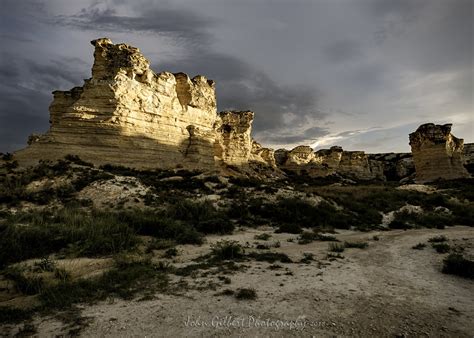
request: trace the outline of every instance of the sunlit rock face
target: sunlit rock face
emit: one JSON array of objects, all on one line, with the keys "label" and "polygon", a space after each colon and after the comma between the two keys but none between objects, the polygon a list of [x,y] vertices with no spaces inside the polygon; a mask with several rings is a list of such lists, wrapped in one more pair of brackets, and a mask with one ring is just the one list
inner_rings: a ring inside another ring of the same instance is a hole
[{"label": "sunlit rock face", "polygon": [[94,63],[92,69],[92,78],[85,80],[83,87],[76,87],[68,91],[53,91],[54,99],[50,106],[50,129],[46,134],[30,137],[28,147],[15,153],[15,158],[23,165],[33,164],[39,160],[53,160],[62,158],[68,154],[78,155],[82,159],[97,165],[113,164],[138,168],[184,168],[208,170],[224,165],[246,165],[251,158],[274,165],[271,151],[259,151],[260,155],[252,154],[253,141],[250,135],[253,118],[253,112],[223,112],[217,115],[216,106],[215,83],[203,76],[189,77],[183,73],[174,74],[167,72],[156,74],[149,68],[149,62],[137,48],[124,44],[114,44],[107,37],[90,42],[94,47]]},{"label": "sunlit rock face", "polygon": [[452,124],[438,125],[430,123],[422,125],[414,132],[409,135],[410,142],[416,171],[416,181],[420,183],[434,181],[438,179],[451,179],[471,177],[464,166],[463,149],[464,145],[463,139],[459,139],[451,134],[451,130]]},{"label": "sunlit rock face", "polygon": [[297,174],[305,174],[314,177],[321,177],[336,174],[359,180],[384,179],[383,172],[379,175],[376,173],[372,172],[372,168],[369,164],[368,155],[361,151],[344,151],[341,147],[335,146],[328,149],[322,149],[315,152],[310,146],[299,146],[291,150],[280,149],[275,152],[276,164],[283,170]]}]

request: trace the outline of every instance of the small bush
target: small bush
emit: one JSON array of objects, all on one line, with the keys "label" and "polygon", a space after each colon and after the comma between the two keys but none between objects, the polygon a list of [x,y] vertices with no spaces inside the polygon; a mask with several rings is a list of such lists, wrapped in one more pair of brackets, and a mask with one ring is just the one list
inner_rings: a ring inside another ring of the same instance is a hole
[{"label": "small bush", "polygon": [[54,271],[54,270],[56,266],[55,262],[51,260],[47,257],[43,258],[42,258],[40,262],[35,262],[34,264],[35,268],[36,268],[41,271],[50,272]]},{"label": "small bush", "polygon": [[0,306],[0,323],[16,323],[25,321],[31,318],[33,313],[31,310],[28,310],[17,308],[6,306]]},{"label": "small bush", "polygon": [[343,244],[333,243],[329,243],[329,251],[333,252],[337,252],[339,253],[344,251],[345,250],[345,246]]},{"label": "small bush", "polygon": [[223,240],[218,242],[211,245],[211,253],[214,258],[220,260],[230,260],[240,258],[243,256],[244,250],[242,246],[236,241]]},{"label": "small bush", "polygon": [[303,231],[300,225],[299,225],[295,223],[283,223],[285,224],[281,224],[277,230],[274,232],[279,233],[285,233],[298,234],[302,232]]},{"label": "small bush", "polygon": [[412,247],[412,249],[419,250],[423,250],[426,246],[427,245],[423,243],[420,243],[416,244],[416,245]]},{"label": "small bush", "polygon": [[443,235],[439,235],[441,236],[436,236],[429,239],[428,242],[433,243],[445,242],[449,239]]},{"label": "small bush", "polygon": [[66,269],[62,268],[56,268],[54,271],[54,277],[58,280],[63,283],[70,281],[71,277],[71,275]]},{"label": "small bush", "polygon": [[344,243],[344,247],[349,248],[355,248],[364,249],[368,247],[368,243],[366,242],[351,242],[345,241]]},{"label": "small bush", "polygon": [[250,288],[240,288],[242,289],[238,289],[236,293],[235,291],[235,298],[236,298],[240,300],[253,300],[257,298],[257,294],[255,290],[256,289]]},{"label": "small bush", "polygon": [[449,252],[451,248],[450,245],[444,242],[438,243],[440,242],[435,242],[437,243],[432,243],[432,247],[435,249],[437,253],[445,253]]},{"label": "small bush", "polygon": [[165,258],[169,258],[176,257],[178,255],[178,251],[177,249],[173,247],[174,248],[170,248],[165,251],[164,256]]},{"label": "small bush", "polygon": [[345,257],[339,253],[335,253],[329,252],[326,257],[327,257],[327,259],[331,260],[338,259],[342,259]]},{"label": "small bush", "polygon": [[310,264],[312,260],[313,262],[314,260],[314,255],[311,253],[303,253],[303,257],[300,261],[300,263]]},{"label": "small bush", "polygon": [[443,261],[443,265],[442,272],[448,274],[452,274],[471,279],[474,279],[474,261],[466,259],[460,254],[452,253],[446,257]]},{"label": "small bush", "polygon": [[257,252],[253,252],[246,255],[250,258],[252,258],[258,261],[265,261],[271,263],[275,263],[273,262],[279,261],[282,263],[292,263],[292,261],[287,255],[283,253],[267,252],[263,252],[255,253]]},{"label": "small bush", "polygon": [[255,234],[254,239],[259,240],[263,240],[265,241],[271,238],[272,236],[272,235],[267,233],[263,233],[261,234],[256,235]]},{"label": "small bush", "polygon": [[298,244],[306,244],[310,243],[314,241],[333,241],[337,242],[338,241],[335,236],[320,234],[315,232],[305,231],[303,232],[302,232],[298,238]]},{"label": "small bush", "polygon": [[43,278],[40,276],[28,276],[23,273],[19,268],[9,268],[5,273],[5,277],[13,282],[16,290],[24,294],[29,295],[33,295],[37,294],[41,292],[44,286]]}]

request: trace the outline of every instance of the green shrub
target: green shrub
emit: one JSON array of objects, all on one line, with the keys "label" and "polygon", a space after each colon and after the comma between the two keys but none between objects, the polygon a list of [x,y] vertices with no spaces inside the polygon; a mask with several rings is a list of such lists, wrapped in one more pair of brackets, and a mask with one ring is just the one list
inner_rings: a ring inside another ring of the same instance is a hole
[{"label": "green shrub", "polygon": [[211,253],[214,258],[220,260],[230,260],[240,258],[243,256],[244,251],[242,246],[236,241],[225,240],[221,240],[211,245]]},{"label": "green shrub", "polygon": [[236,293],[235,291],[235,298],[236,298],[240,300],[253,300],[257,298],[257,294],[255,290],[256,289],[250,288],[240,288],[242,289],[238,289]]},{"label": "green shrub", "polygon": [[266,241],[272,237],[272,235],[267,233],[264,233],[256,235],[255,234],[254,239],[258,240],[261,240]]},{"label": "green shrub", "polygon": [[412,249],[419,250],[423,250],[426,246],[427,245],[423,243],[420,243],[416,244],[416,245],[412,247]]},{"label": "green shrub", "polygon": [[303,231],[300,225],[295,223],[283,223],[285,224],[281,224],[275,232],[278,233],[285,233],[298,234],[302,232]]},{"label": "green shrub", "polygon": [[446,257],[443,261],[443,266],[442,271],[443,273],[456,275],[467,278],[474,279],[474,261],[466,259],[461,254],[453,253]]},{"label": "green shrub", "polygon": [[436,236],[429,239],[428,242],[434,243],[445,242],[448,240],[446,236],[442,235],[438,236]]},{"label": "green shrub", "polygon": [[344,251],[345,250],[345,246],[343,244],[333,243],[329,243],[329,251],[333,252],[337,252],[339,253]]},{"label": "green shrub", "polygon": [[308,231],[303,231],[298,238],[298,244],[306,244],[310,243],[314,241],[333,241],[337,242],[338,241],[336,237],[329,235],[320,234],[313,231],[314,232]]},{"label": "green shrub", "polygon": [[0,306],[0,323],[14,323],[23,322],[30,319],[32,317],[33,311],[32,311],[28,309],[23,309],[6,306]]},{"label": "green shrub", "polygon": [[171,218],[180,220],[194,227],[197,231],[208,234],[214,233],[223,234],[232,233],[234,226],[226,216],[225,212],[217,210],[210,201],[196,202],[186,200],[182,200],[172,205],[166,214]]},{"label": "green shrub", "polygon": [[444,242],[438,243],[440,242],[435,242],[437,243],[432,243],[432,247],[435,249],[437,253],[445,253],[449,252],[451,248],[450,245]]},{"label": "green shrub", "polygon": [[19,268],[10,268],[6,270],[4,276],[8,279],[12,281],[17,291],[27,295],[33,295],[37,294],[43,290],[44,284],[43,277],[34,275],[32,276],[28,276],[23,273]]},{"label": "green shrub", "polygon": [[366,242],[351,242],[345,241],[344,243],[344,247],[347,248],[355,248],[364,249],[368,247],[368,243]]},{"label": "green shrub", "polygon": [[252,252],[247,255],[247,257],[252,258],[258,261],[265,261],[271,263],[275,263],[273,262],[279,261],[282,263],[292,263],[292,261],[287,255],[283,253],[267,252]]}]

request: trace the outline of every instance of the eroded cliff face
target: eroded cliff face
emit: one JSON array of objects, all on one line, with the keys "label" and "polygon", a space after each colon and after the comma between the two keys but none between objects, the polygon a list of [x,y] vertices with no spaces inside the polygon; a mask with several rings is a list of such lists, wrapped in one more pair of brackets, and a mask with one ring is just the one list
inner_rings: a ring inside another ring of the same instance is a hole
[{"label": "eroded cliff face", "polygon": [[469,173],[472,175],[474,174],[474,143],[468,143],[464,144],[464,149],[463,153],[464,157],[464,164]]},{"label": "eroded cliff face", "polygon": [[[77,155],[82,159],[97,165],[113,164],[138,168],[160,168],[164,169],[180,167],[194,169],[211,170],[223,165],[246,165],[252,156],[253,141],[250,135],[253,112],[223,112],[218,115],[216,109],[215,83],[203,76],[189,77],[183,73],[174,74],[167,72],[156,74],[149,68],[149,62],[137,48],[124,44],[113,44],[111,40],[103,38],[91,42],[94,47],[94,63],[92,69],[92,78],[85,80],[84,85],[70,90],[53,92],[54,99],[50,106],[50,130],[44,135],[33,135],[28,142],[28,147],[15,153],[15,158],[23,165],[29,165],[41,160],[57,160],[69,154]],[[261,151],[259,155],[254,154],[253,158],[267,164],[263,157],[269,160],[268,166],[274,165],[270,155]]]},{"label": "eroded cliff face", "polygon": [[289,151],[280,149],[275,152],[276,163],[282,170],[299,174],[305,174],[314,177],[322,177],[330,175],[338,174],[342,176],[359,180],[383,179],[383,172],[380,176],[376,172],[372,172],[372,168],[369,164],[369,160],[368,155],[361,151],[345,151],[340,147],[336,146],[326,149],[315,151],[310,146],[299,146]]},{"label": "eroded cliff face", "polygon": [[451,130],[452,124],[438,125],[430,123],[422,125],[414,132],[409,135],[410,143],[412,151],[414,163],[416,170],[416,181],[420,183],[434,181],[438,179],[451,179],[471,177],[464,166],[463,151],[463,140],[457,138],[451,134]]}]

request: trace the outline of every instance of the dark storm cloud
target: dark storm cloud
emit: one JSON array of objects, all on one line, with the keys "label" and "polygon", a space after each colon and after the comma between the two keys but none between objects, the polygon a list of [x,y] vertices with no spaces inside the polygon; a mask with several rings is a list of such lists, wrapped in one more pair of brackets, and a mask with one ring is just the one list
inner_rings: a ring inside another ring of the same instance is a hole
[{"label": "dark storm cloud", "polygon": [[303,130],[301,133],[293,135],[277,134],[266,133],[263,137],[265,141],[277,144],[294,144],[304,142],[307,144],[311,142],[320,137],[326,136],[330,134],[329,130],[325,128],[317,127],[313,127]]},{"label": "dark storm cloud", "polygon": [[[60,0],[1,0],[0,5],[0,44],[0,151],[14,148],[32,132],[46,130],[52,90],[69,88],[81,84],[83,77],[88,77],[92,61],[87,42],[97,37],[108,36],[137,45],[150,57],[155,71],[183,71],[191,75],[202,74],[216,81],[219,109],[255,110],[254,130],[257,140],[264,144],[306,143],[319,138],[324,146],[333,137],[346,148],[365,146],[375,149],[385,136],[383,131],[401,123],[431,122],[445,118],[456,124],[473,121],[467,117],[473,110],[473,0],[442,0],[284,1],[166,0],[77,0],[66,3]],[[402,133],[385,144],[387,148],[406,149],[406,129],[393,129],[393,133]],[[384,126],[379,131],[367,130],[368,125]]]},{"label": "dark storm cloud", "polygon": [[83,61],[76,59],[53,60],[42,64],[30,59],[18,57],[8,53],[0,53],[0,152],[12,151],[23,146],[31,133],[37,133],[47,131],[49,117],[47,110],[52,99],[51,88],[57,88],[68,89],[80,83],[83,74],[70,64],[80,65]]},{"label": "dark storm cloud", "polygon": [[331,42],[322,50],[323,54],[328,61],[334,63],[340,63],[348,61],[355,59],[359,59],[363,54],[362,48],[361,44],[353,40],[344,39],[346,40],[342,40]]},{"label": "dark storm cloud", "polygon": [[148,32],[180,39],[184,39],[189,43],[197,44],[201,43],[208,42],[209,36],[204,30],[213,26],[216,21],[196,14],[186,9],[173,9],[160,6],[159,8],[145,6],[137,16],[128,16],[118,14],[116,10],[110,7],[102,8],[98,8],[94,6],[90,6],[71,16],[61,16],[56,19],[57,24],[69,26],[85,30],[116,32]]},{"label": "dark storm cloud", "polygon": [[217,82],[218,105],[220,110],[232,109],[241,110],[249,109],[257,112],[254,124],[254,131],[269,130],[284,127],[283,119],[285,114],[295,114],[298,118],[293,122],[299,125],[304,124],[309,119],[323,116],[315,109],[317,94],[313,87],[300,85],[291,87],[279,84],[264,72],[254,67],[237,57],[218,52],[210,43],[212,37],[206,29],[215,25],[216,21],[187,10],[162,7],[157,8],[145,6],[138,11],[135,16],[121,16],[113,9],[107,7],[99,9],[93,6],[82,10],[77,14],[72,16],[59,18],[58,23],[88,30],[125,31],[138,31],[169,35],[185,40],[186,51],[187,55],[181,58],[156,64],[153,68],[157,71],[165,70],[175,72],[183,71],[190,74],[204,74]]},{"label": "dark storm cloud", "polygon": [[317,93],[313,87],[295,86],[291,87],[280,84],[270,78],[267,74],[236,58],[228,55],[203,51],[201,53],[189,58],[160,63],[153,67],[157,70],[168,70],[173,72],[184,71],[190,74],[201,73],[216,81],[216,91],[220,110],[234,109],[239,111],[248,109],[256,112],[253,129],[257,132],[265,130],[271,130],[284,127],[284,115],[293,113],[296,117],[292,124],[296,127],[303,125],[310,119],[323,117],[323,114],[316,109]]}]

